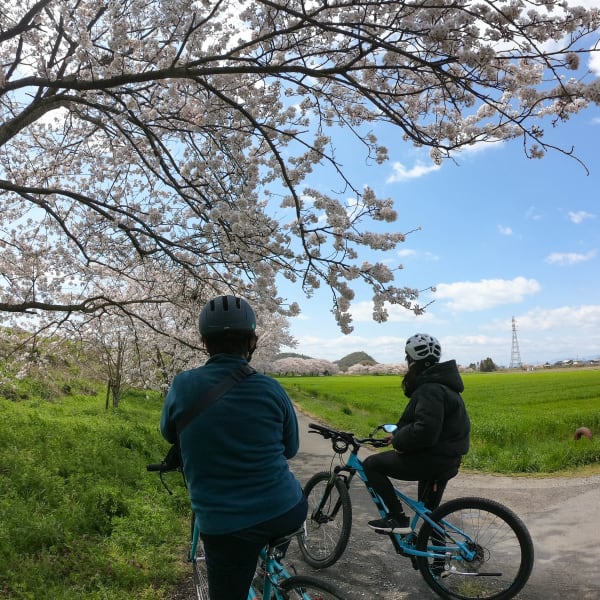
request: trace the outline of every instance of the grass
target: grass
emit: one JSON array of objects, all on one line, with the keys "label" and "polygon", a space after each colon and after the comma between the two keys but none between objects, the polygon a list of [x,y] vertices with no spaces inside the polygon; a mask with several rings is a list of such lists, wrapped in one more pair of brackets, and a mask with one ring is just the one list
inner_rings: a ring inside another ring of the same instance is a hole
[{"label": "grass", "polygon": [[160,397],[129,393],[118,411],[105,411],[102,396],[67,396],[51,402],[35,399],[16,402],[0,398],[0,577],[0,597],[26,599],[51,598],[55,600],[122,600],[126,598],[165,599],[180,582],[188,567],[182,560],[189,521],[189,505],[186,490],[173,479],[174,496],[168,495],[155,475],[146,473],[145,464],[160,461],[168,446],[160,437],[158,422],[162,402]]},{"label": "grass", "polygon": [[[600,445],[597,439],[575,441],[571,438],[576,427],[586,424],[600,437],[600,370],[575,370],[498,373],[464,373],[465,391],[463,395],[472,420],[472,445],[463,465],[466,469],[507,474],[545,474],[571,471],[583,468],[597,468],[600,464]],[[337,376],[333,377],[296,377],[279,379],[298,406],[339,428],[366,435],[378,424],[396,421],[407,401],[401,390],[399,376]]]}]

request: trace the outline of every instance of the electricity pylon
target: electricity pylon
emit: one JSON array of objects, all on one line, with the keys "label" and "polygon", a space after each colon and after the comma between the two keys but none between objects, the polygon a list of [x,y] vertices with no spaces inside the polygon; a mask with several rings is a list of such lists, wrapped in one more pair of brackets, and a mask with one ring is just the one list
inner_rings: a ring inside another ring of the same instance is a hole
[{"label": "electricity pylon", "polygon": [[522,364],[517,337],[516,324],[514,316],[512,319],[512,342],[511,359],[509,368],[522,368]]}]

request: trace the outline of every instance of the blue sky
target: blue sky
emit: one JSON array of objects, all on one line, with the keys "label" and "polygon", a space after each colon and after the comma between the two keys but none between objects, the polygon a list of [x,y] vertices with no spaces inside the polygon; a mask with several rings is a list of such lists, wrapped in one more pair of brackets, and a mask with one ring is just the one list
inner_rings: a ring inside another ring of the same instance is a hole
[{"label": "blue sky", "polygon": [[574,153],[586,164],[590,174],[575,160],[553,151],[540,160],[526,159],[520,141],[491,145],[461,154],[456,165],[448,161],[440,168],[432,168],[427,152],[393,140],[400,137],[396,131],[378,131],[382,141],[389,147],[390,161],[381,167],[365,167],[363,157],[346,156],[343,161],[360,185],[371,185],[380,196],[393,198],[399,218],[395,226],[399,231],[421,230],[411,234],[395,253],[379,254],[379,260],[404,265],[396,283],[422,289],[435,285],[437,292],[422,296],[422,302],[434,300],[423,316],[416,317],[404,309],[391,307],[389,320],[382,324],[372,322],[369,290],[361,289],[352,306],[354,333],[343,336],[329,311],[331,300],[329,291],[323,289],[307,301],[298,290],[282,293],[302,306],[302,315],[290,321],[292,334],[299,343],[293,351],[334,361],[353,351],[366,351],[380,363],[404,362],[404,340],[415,332],[431,333],[442,342],[443,360],[454,358],[463,365],[490,357],[499,365],[510,365],[512,345],[512,321],[515,317],[521,361],[533,365],[565,359],[587,359],[600,357],[600,109],[596,107],[579,114],[557,128],[547,127],[545,141],[567,148],[574,146]]}]

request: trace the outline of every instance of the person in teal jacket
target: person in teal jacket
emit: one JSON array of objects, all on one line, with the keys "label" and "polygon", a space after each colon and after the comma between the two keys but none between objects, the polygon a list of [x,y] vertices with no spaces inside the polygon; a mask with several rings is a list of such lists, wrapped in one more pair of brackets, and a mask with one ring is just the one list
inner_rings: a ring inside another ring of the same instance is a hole
[{"label": "person in teal jacket", "polygon": [[[290,470],[287,461],[296,455],[299,448],[299,433],[296,415],[290,399],[276,380],[256,372],[240,380],[190,422],[181,433],[179,440],[184,472],[205,552],[210,596],[211,600],[246,600],[261,548],[270,540],[297,530],[306,518],[307,506],[301,486]],[[208,390],[251,359],[257,343],[255,313],[243,298],[227,295],[210,300],[201,311],[199,322],[200,333],[209,357],[204,366],[181,373],[174,378],[164,403],[161,419],[161,433],[168,442],[175,443],[178,434],[176,425],[184,410]]]}]

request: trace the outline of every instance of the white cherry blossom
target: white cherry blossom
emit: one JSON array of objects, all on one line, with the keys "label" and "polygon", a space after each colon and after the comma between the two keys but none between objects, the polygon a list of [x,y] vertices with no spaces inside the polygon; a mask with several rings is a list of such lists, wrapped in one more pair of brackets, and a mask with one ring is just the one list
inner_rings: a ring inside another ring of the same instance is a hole
[{"label": "white cherry blossom", "polygon": [[[415,2],[223,0],[123,0],[0,0],[0,311],[9,316],[34,315],[38,326],[117,311],[124,318],[146,322],[148,306],[181,305],[182,290],[234,291],[260,303],[268,313],[290,314],[275,289],[278,276],[292,281],[307,294],[324,284],[332,290],[332,311],[343,331],[351,331],[350,301],[359,285],[372,289],[375,319],[385,320],[384,300],[421,313],[416,289],[390,284],[397,269],[362,262],[361,249],[389,250],[405,240],[390,198],[380,198],[345,170],[336,153],[335,133],[354,140],[356,153],[377,164],[389,156],[374,134],[379,123],[397,127],[399,139],[430,149],[431,160],[438,165],[466,144],[521,138],[529,157],[541,157],[553,148],[545,139],[543,130],[600,101],[598,82],[585,67],[597,53],[599,12],[555,1],[504,0]],[[334,191],[319,190],[311,178],[322,168],[337,176],[339,184]],[[168,321],[155,320],[168,333]]]}]

